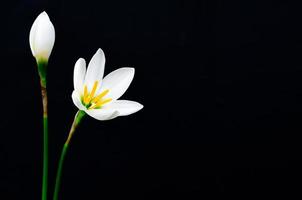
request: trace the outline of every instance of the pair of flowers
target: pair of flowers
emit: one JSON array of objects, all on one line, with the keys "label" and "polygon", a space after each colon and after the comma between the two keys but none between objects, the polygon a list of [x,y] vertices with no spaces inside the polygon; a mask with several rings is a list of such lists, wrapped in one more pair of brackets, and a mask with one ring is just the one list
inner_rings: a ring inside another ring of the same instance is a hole
[{"label": "pair of flowers", "polygon": [[[114,71],[109,74],[103,79],[105,62],[105,57],[104,52],[99,48],[88,64],[88,68],[86,71],[86,61],[82,58],[78,59],[74,68],[74,90],[72,94],[72,100],[79,110],[85,111],[89,115],[94,118],[100,120],[107,120],[112,119],[118,116],[125,116],[136,112],[143,108],[143,106],[137,102],[125,100],[116,100],[119,98],[125,93],[133,79],[134,75],[134,68],[121,68]],[[30,45],[33,56],[36,58],[37,62],[48,62],[49,57],[53,48],[55,40],[55,29],[46,12],[42,12],[37,18],[33,24],[30,33]]]},{"label": "pair of flowers", "polygon": [[[52,199],[57,200],[61,179],[62,170],[65,157],[71,138],[75,131],[81,120],[86,114],[98,120],[109,120],[121,116],[129,115],[138,111],[144,106],[137,102],[126,100],[118,100],[125,92],[128,88],[134,77],[134,68],[120,68],[112,72],[103,78],[104,73],[105,59],[104,52],[100,49],[98,49],[91,59],[86,70],[86,61],[82,58],[78,59],[74,67],[74,77],[73,75],[74,90],[72,93],[72,101],[79,110],[76,115],[67,139],[63,147],[57,172],[54,194]],[[47,79],[46,75],[47,71],[48,60],[53,48],[55,40],[55,29],[46,12],[42,12],[35,20],[30,31],[30,36],[29,38],[31,51],[36,60],[41,83],[41,87],[43,102],[44,139],[43,146],[43,171],[42,194],[42,200],[47,200],[48,176],[48,132],[47,93],[46,87]]]}]

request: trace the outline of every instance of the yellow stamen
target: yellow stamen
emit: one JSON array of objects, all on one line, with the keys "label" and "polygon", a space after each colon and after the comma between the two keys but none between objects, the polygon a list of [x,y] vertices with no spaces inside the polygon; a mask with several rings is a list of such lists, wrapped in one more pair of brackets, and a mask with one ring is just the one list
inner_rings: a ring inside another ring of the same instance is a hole
[{"label": "yellow stamen", "polygon": [[107,98],[109,99],[106,99],[100,102],[97,103],[100,104],[99,106],[103,105],[113,100],[111,98]]},{"label": "yellow stamen", "polygon": [[97,102],[96,104],[89,108],[89,109],[93,109],[99,107],[100,107],[105,104],[113,100],[110,98],[103,100]]},{"label": "yellow stamen", "polygon": [[87,86],[85,84],[84,89],[84,97],[87,96],[88,92]]},{"label": "yellow stamen", "polygon": [[106,95],[108,94],[109,90],[107,89],[105,90],[95,97],[94,96],[98,87],[99,82],[97,81],[95,81],[92,89],[90,93],[88,90],[88,88],[86,84],[84,87],[84,93],[82,98],[83,103],[87,108],[88,109],[93,109],[98,108],[107,103],[113,100],[111,98],[103,99],[102,98]]},{"label": "yellow stamen", "polygon": [[84,93],[83,100],[85,104],[89,103],[87,102],[88,98],[87,100],[88,96],[88,90],[86,84],[84,88]]},{"label": "yellow stamen", "polygon": [[93,88],[89,96],[92,98],[93,98],[97,88],[99,82],[97,81],[95,81],[93,87]]},{"label": "yellow stamen", "polygon": [[108,88],[107,90],[105,90],[93,99],[92,100],[93,103],[96,103],[109,92]]}]

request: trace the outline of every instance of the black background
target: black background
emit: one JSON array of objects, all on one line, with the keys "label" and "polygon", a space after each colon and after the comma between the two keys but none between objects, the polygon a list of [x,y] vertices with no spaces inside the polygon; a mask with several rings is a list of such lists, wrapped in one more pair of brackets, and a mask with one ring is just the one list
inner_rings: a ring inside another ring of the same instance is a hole
[{"label": "black background", "polygon": [[38,76],[28,39],[31,25],[40,12],[47,11],[56,29],[56,42],[49,62],[48,75],[50,142],[50,197],[53,190],[54,178],[58,157],[77,109],[71,101],[73,68],[76,60],[82,56],[87,62],[100,46],[106,54],[106,74],[120,67],[130,66],[136,69],[134,81],[123,98],[140,102],[145,106],[143,110],[130,116],[103,122],[89,117],[85,118],[74,137],[66,160],[60,198],[65,199],[157,199],[162,198],[200,199],[209,196],[268,197],[275,195],[301,195],[302,179],[301,145],[302,95],[302,17],[301,6],[287,1],[215,1],[187,0],[119,1],[108,0],[96,1],[75,1],[69,0],[55,1],[16,0],[2,2],[0,18],[1,30],[0,35],[1,67],[0,81],[1,105],[0,132],[0,199],[39,199],[41,190],[42,160],[42,110]]}]

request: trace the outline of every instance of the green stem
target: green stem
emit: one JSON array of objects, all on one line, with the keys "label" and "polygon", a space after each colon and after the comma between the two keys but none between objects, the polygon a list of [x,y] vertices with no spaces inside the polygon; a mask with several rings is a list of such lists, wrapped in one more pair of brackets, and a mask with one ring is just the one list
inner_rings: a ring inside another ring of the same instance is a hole
[{"label": "green stem", "polygon": [[47,60],[41,60],[37,59],[37,65],[40,78],[41,91],[42,95],[43,111],[43,169],[42,188],[42,200],[47,200],[48,176],[48,108],[47,110],[48,102],[46,84],[46,71],[48,63]]},{"label": "green stem", "polygon": [[54,200],[58,200],[58,196],[59,190],[61,183],[61,177],[62,173],[63,165],[65,158],[66,153],[68,148],[68,145],[66,144],[64,144],[61,155],[59,162],[58,168],[57,171],[55,186],[54,194],[53,198]]},{"label": "green stem", "polygon": [[47,98],[47,94],[46,87],[41,85],[42,96],[43,108],[43,170],[42,189],[42,200],[47,200],[47,196],[48,178],[48,119],[47,104],[48,102]]},{"label": "green stem", "polygon": [[78,111],[75,117],[72,125],[67,139],[63,147],[60,158],[57,171],[56,179],[55,183],[55,187],[54,191],[53,200],[58,200],[58,196],[61,183],[61,179],[62,175],[63,166],[66,155],[70,142],[71,139],[76,129],[80,123],[82,119],[85,115],[85,112],[83,111]]}]

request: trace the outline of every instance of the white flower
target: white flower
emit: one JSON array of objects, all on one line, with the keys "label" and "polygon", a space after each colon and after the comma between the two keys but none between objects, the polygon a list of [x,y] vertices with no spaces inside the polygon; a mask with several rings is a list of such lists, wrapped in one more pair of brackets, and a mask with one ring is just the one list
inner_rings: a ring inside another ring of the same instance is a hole
[{"label": "white flower", "polygon": [[100,120],[107,120],[112,119],[118,116],[125,116],[136,112],[143,108],[143,105],[137,102],[126,100],[116,100],[124,94],[134,77],[134,68],[120,68],[110,73],[103,79],[105,60],[105,56],[102,50],[100,48],[92,58],[88,66],[87,73],[86,70],[86,65],[85,60],[81,58],[76,62],[74,70],[74,90],[72,94],[72,98],[74,103],[79,109],[84,111],[93,118]]},{"label": "white flower", "polygon": [[49,18],[46,12],[42,12],[36,19],[33,24],[30,31],[30,38],[29,36],[30,47],[33,55],[37,60],[48,61],[48,59],[51,53],[55,40],[55,31],[54,27]]}]

